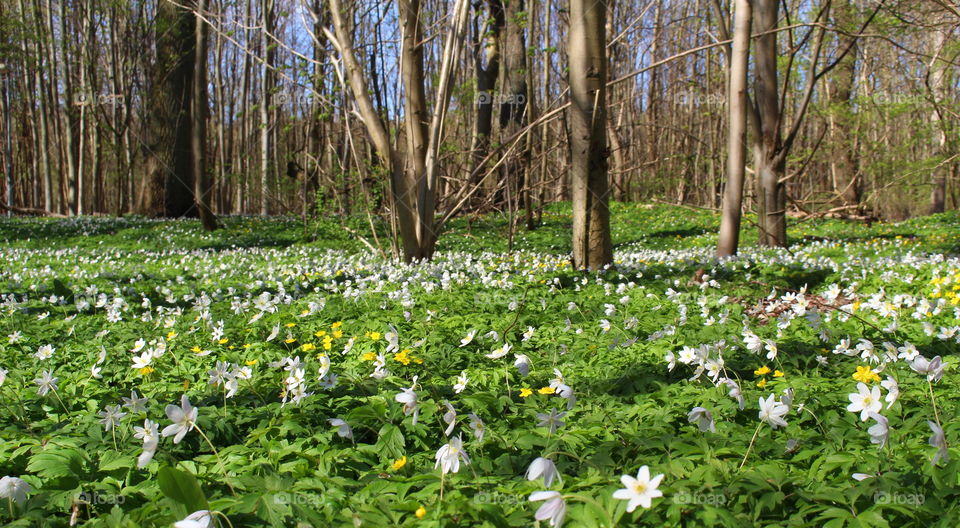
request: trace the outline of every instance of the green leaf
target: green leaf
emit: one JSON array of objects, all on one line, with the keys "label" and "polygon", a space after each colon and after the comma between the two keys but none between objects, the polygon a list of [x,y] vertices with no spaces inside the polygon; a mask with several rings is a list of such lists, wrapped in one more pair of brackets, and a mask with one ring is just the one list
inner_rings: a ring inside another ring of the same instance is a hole
[{"label": "green leaf", "polygon": [[379,430],[379,437],[376,445],[381,451],[387,457],[396,459],[404,455],[405,440],[400,430],[397,426],[390,424],[386,424]]},{"label": "green leaf", "polygon": [[176,502],[184,505],[191,512],[208,509],[207,500],[195,476],[189,473],[167,466],[162,466],[158,473],[158,481],[160,489],[165,496]]}]

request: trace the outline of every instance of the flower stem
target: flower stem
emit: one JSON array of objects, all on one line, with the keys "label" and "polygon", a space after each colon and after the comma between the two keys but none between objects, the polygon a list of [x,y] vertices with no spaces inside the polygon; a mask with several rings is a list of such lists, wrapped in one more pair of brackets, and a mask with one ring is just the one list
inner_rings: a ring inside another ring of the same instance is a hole
[{"label": "flower stem", "polygon": [[507,396],[509,400],[511,392],[510,385],[508,368],[505,362],[504,367],[504,377],[507,389]]},{"label": "flower stem", "polygon": [[66,408],[64,403],[60,397],[56,389],[52,389],[52,391],[63,409],[66,415],[69,415],[69,411]]},{"label": "flower stem", "polygon": [[932,404],[936,422],[938,426],[942,429],[942,425],[940,421],[938,409],[935,399],[934,390],[933,392],[932,383],[928,378],[928,386],[931,398],[931,402]]},{"label": "flower stem", "polygon": [[211,517],[212,516],[218,516],[222,517],[230,528],[233,528],[232,522],[229,519],[224,513],[215,510],[210,512]]},{"label": "flower stem", "polygon": [[198,426],[194,424],[196,430],[212,449],[218,461],[221,471],[224,476],[224,481],[227,485],[233,495],[236,495],[236,493],[229,481],[229,478],[226,472],[225,466],[221,457],[220,456],[218,451],[214,445]]},{"label": "flower stem", "polygon": [[755,441],[762,426],[762,422],[758,424],[758,425],[748,446],[748,448],[740,465],[738,468],[738,472],[744,466],[751,451]]}]

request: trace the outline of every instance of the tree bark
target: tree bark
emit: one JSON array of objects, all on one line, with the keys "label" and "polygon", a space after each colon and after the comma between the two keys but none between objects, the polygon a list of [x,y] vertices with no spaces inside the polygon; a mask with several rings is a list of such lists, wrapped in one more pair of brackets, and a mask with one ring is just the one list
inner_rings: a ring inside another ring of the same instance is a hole
[{"label": "tree bark", "polygon": [[573,216],[573,266],[577,269],[600,269],[612,262],[612,248],[609,224],[609,186],[607,170],[606,109],[605,97],[607,74],[605,27],[607,0],[570,0],[570,19],[568,43],[569,79],[571,103],[570,112],[570,146],[572,161],[570,170]]},{"label": "tree bark", "polygon": [[206,146],[208,103],[207,78],[207,28],[202,16],[206,11],[207,0],[196,0],[194,63],[194,70],[191,88],[190,106],[191,130],[191,154],[195,179],[194,195],[197,209],[204,229],[210,231],[217,229],[217,221],[211,209],[212,191],[212,176],[207,166],[207,150]]},{"label": "tree bark", "polygon": [[724,195],[720,230],[718,240],[717,257],[734,256],[738,251],[746,157],[747,125],[747,75],[749,60],[750,38],[752,11],[751,0],[737,0],[735,4],[734,33],[732,50],[729,55],[729,74],[727,86],[728,97],[727,180]]},{"label": "tree bark", "polygon": [[786,230],[786,192],[781,180],[784,174],[785,164],[781,151],[782,147],[780,99],[778,93],[777,54],[777,34],[771,32],[777,28],[780,0],[756,0],[753,15],[756,33],[762,34],[756,40],[754,88],[759,119],[755,121],[759,127],[754,136],[754,154],[757,189],[759,241],[761,245],[786,247],[787,243]]},{"label": "tree bark", "polygon": [[[530,97],[527,80],[527,49],[524,31],[528,23],[526,6],[524,0],[509,0],[505,6],[504,73],[502,83],[502,96],[500,104],[500,129],[503,137],[511,137],[529,122],[528,105]],[[529,211],[529,194],[525,174],[526,167],[529,163],[529,137],[520,138],[516,150],[505,160],[501,174],[504,188],[510,186],[509,193],[514,196],[513,205],[518,212],[521,207]]]},{"label": "tree bark", "polygon": [[[476,112],[471,142],[471,154],[466,173],[473,174],[487,155],[492,132],[493,96],[500,67],[500,34],[504,25],[504,13],[502,0],[487,0],[486,19],[480,24],[474,54],[475,71],[477,86]],[[480,184],[481,172],[467,184],[474,186]],[[483,198],[482,193],[475,193],[472,201],[476,206]],[[476,18],[480,18],[479,11]]]},{"label": "tree bark", "polygon": [[[943,115],[944,111],[942,107],[946,100],[945,83],[948,62],[943,55],[946,50],[948,28],[942,27],[936,30],[933,37],[933,55],[928,66],[928,89],[935,106],[929,117],[935,136],[935,141],[933,151],[934,156],[942,156],[946,154],[947,148],[947,126]],[[932,214],[945,212],[945,204],[947,175],[951,169],[949,165],[936,168],[933,177],[929,212]]]},{"label": "tree bark", "polygon": [[274,0],[265,0],[262,6],[261,21],[262,25],[261,38],[261,51],[262,55],[260,104],[259,105],[261,146],[260,159],[260,214],[264,216],[269,215],[269,179],[271,155],[270,126],[270,111],[272,104],[271,100],[274,88],[273,79],[274,54],[269,35],[273,32]]},{"label": "tree bark", "polygon": [[191,98],[196,46],[194,16],[190,11],[180,8],[170,0],[161,0],[157,8],[156,27],[157,57],[151,68],[149,94],[146,100],[148,116],[146,139],[143,153],[146,161],[146,174],[138,202],[138,212],[153,217],[163,216],[170,217],[196,216],[194,201],[195,169],[192,156]]},{"label": "tree bark", "polygon": [[415,229],[416,211],[412,204],[411,196],[403,168],[383,121],[373,105],[362,69],[355,56],[341,6],[339,0],[330,0],[330,12],[334,33],[328,33],[327,37],[337,47],[344,65],[348,85],[356,101],[360,115],[372,143],[389,175],[393,212],[399,227],[401,244],[405,260],[413,260],[419,252]]}]

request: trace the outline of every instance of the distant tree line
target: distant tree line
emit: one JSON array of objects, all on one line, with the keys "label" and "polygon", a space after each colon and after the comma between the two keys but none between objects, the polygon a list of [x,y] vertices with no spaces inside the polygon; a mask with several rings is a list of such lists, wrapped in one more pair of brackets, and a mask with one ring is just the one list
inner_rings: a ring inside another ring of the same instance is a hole
[{"label": "distant tree line", "polygon": [[597,268],[611,261],[608,201],[661,201],[725,210],[720,254],[735,253],[742,211],[755,211],[762,244],[786,245],[787,214],[898,218],[957,207],[960,166],[958,143],[960,8],[951,0],[720,0],[623,2],[564,0],[398,0],[392,3],[364,0],[9,0],[0,4],[0,82],[3,107],[3,208],[12,213],[65,215],[138,213],[153,216],[199,216],[210,230],[222,214],[367,214],[371,225],[389,225],[394,249],[408,260],[429,258],[446,221],[459,215],[504,211],[515,229],[536,229],[544,204],[566,200],[574,205],[573,259],[579,267]]}]

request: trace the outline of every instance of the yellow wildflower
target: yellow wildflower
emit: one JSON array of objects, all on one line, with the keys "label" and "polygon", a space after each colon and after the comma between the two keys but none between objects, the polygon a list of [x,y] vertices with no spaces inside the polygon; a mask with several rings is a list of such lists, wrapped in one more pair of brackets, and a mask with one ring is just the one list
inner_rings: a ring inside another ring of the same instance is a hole
[{"label": "yellow wildflower", "polygon": [[219,345],[220,344],[225,344],[230,340],[227,338],[222,338],[218,340]]},{"label": "yellow wildflower", "polygon": [[782,377],[785,375],[784,372],[783,372],[779,370],[775,370],[773,376],[776,377]]},{"label": "yellow wildflower", "polygon": [[374,361],[377,357],[376,353],[372,352],[367,352],[362,355],[362,360],[367,361]]},{"label": "yellow wildflower", "polygon": [[409,349],[405,349],[393,355],[394,360],[403,364],[408,366],[411,361],[409,357]]},{"label": "yellow wildflower", "polygon": [[557,391],[552,387],[546,386],[548,387],[542,387],[537,391],[541,394],[553,394]]},{"label": "yellow wildflower", "polygon": [[765,379],[761,379],[756,385],[757,387],[762,388],[767,384],[767,380],[764,378]]},{"label": "yellow wildflower", "polygon": [[258,360],[254,360],[256,359],[252,360],[249,360],[245,361],[245,365],[250,366],[252,366],[256,364]]},{"label": "yellow wildflower", "polygon": [[425,516],[427,512],[425,508],[421,505],[415,512],[415,516],[419,519],[421,519]]},{"label": "yellow wildflower", "polygon": [[525,398],[531,395],[532,394],[532,390],[528,388],[525,387],[520,389],[519,395],[521,398]]},{"label": "yellow wildflower", "polygon": [[754,371],[754,374],[760,376],[765,375],[771,372],[770,368],[766,366],[762,366]]},{"label": "yellow wildflower", "polygon": [[301,346],[302,351],[307,352],[314,350],[316,347],[314,344],[310,343],[306,343]]},{"label": "yellow wildflower", "polygon": [[290,322],[292,323],[286,323],[286,325],[284,325],[288,328],[291,328],[296,326],[296,323]]},{"label": "yellow wildflower", "polygon": [[405,466],[407,462],[407,456],[403,456],[395,461],[391,464],[391,469],[395,471],[399,470]]},{"label": "yellow wildflower", "polygon": [[334,322],[331,326],[332,329],[337,329],[341,327],[342,325],[342,321],[336,321],[338,322]]},{"label": "yellow wildflower", "polygon": [[880,379],[879,375],[875,372],[868,366],[858,366],[855,373],[852,376],[854,380],[864,383],[878,382]]},{"label": "yellow wildflower", "polygon": [[326,335],[326,331],[324,330],[318,330],[314,335],[319,338],[322,337],[324,337]]}]

